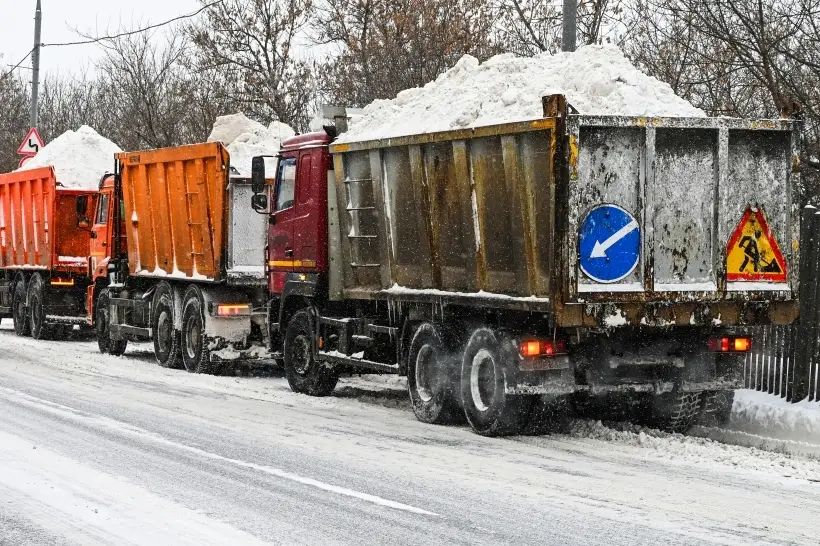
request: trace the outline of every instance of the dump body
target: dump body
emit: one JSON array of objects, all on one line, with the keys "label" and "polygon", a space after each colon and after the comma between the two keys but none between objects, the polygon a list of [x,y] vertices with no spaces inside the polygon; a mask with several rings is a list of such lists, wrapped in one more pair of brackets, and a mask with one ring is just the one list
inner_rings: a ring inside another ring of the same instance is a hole
[{"label": "dump body", "polygon": [[89,210],[93,210],[97,191],[59,190],[53,167],[0,175],[0,267],[7,269],[45,270],[60,273],[87,274],[90,245],[88,230],[77,225],[77,198],[85,196]]},{"label": "dump body", "polygon": [[330,294],[342,298],[446,299],[554,313],[557,326],[685,325],[738,324],[762,321],[791,322],[796,315],[798,226],[793,193],[799,178],[797,159],[798,134],[794,122],[765,120],[603,117],[564,115],[539,120],[467,130],[332,146],[337,184],[329,207],[338,245],[330,250],[343,266],[338,274],[330,271]]},{"label": "dump body", "polygon": [[170,278],[208,282],[234,281],[238,284],[260,284],[264,282],[264,250],[265,218],[250,211],[246,204],[250,197],[247,180],[229,178],[229,154],[219,142],[164,149],[117,154],[120,163],[128,254],[129,271],[132,276],[155,278]]}]

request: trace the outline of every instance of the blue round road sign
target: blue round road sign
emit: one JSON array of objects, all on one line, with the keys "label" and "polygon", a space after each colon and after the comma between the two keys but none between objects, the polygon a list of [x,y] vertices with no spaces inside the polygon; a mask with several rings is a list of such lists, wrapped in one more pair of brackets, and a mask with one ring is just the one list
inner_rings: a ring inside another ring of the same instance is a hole
[{"label": "blue round road sign", "polygon": [[633,272],[640,260],[640,227],[637,221],[629,212],[615,205],[608,204],[598,206],[590,211],[582,223],[579,234],[579,261],[582,271],[591,279],[600,283],[613,283],[623,279]]}]

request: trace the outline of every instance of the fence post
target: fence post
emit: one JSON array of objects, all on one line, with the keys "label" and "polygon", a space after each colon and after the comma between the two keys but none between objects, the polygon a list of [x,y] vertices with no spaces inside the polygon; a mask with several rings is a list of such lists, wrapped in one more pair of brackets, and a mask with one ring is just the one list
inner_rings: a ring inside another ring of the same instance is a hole
[{"label": "fence post", "polygon": [[795,357],[793,361],[788,400],[793,403],[804,399],[808,394],[808,375],[817,344],[817,309],[818,281],[820,277],[817,273],[819,253],[816,248],[820,242],[818,230],[820,230],[820,219],[816,208],[807,206],[802,210],[800,230],[799,295],[799,311],[798,334],[794,348]]}]

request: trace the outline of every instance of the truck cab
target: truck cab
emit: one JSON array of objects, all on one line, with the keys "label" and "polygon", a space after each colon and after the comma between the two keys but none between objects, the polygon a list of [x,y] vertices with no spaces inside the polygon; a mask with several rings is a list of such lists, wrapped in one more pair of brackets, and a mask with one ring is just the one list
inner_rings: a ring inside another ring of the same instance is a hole
[{"label": "truck cab", "polygon": [[331,139],[325,131],[296,136],[284,141],[277,168],[274,188],[270,204],[270,222],[268,244],[269,289],[272,295],[283,296],[289,275],[319,274],[328,270],[327,238],[328,232],[327,218],[328,194],[328,184],[332,182],[332,165],[328,149]]}]

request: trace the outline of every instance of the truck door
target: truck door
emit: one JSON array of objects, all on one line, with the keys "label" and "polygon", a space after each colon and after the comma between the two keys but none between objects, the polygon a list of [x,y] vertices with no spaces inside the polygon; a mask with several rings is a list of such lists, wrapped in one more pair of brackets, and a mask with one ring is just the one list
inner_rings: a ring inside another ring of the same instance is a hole
[{"label": "truck door", "polygon": [[319,232],[327,233],[326,223],[323,225],[321,220],[326,216],[326,201],[322,200],[322,196],[326,196],[326,191],[322,185],[326,183],[326,177],[320,180],[321,172],[320,165],[322,161],[322,148],[314,148],[301,152],[298,159],[296,197],[296,213],[294,223],[294,251],[298,270],[304,272],[310,272],[324,266],[323,251],[326,245],[324,241],[320,240]]},{"label": "truck door", "polygon": [[280,159],[276,180],[272,210],[273,222],[269,229],[269,265],[271,273],[270,286],[271,293],[281,294],[284,286],[287,273],[294,269],[294,221],[296,217],[295,195],[297,172],[297,157],[284,157]]},{"label": "truck door", "polygon": [[107,258],[109,254],[109,249],[108,247],[110,238],[109,209],[111,198],[111,191],[103,191],[97,200],[97,206],[94,212],[90,248],[90,265],[94,276],[105,276],[105,272],[107,265]]}]

